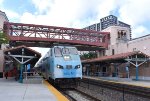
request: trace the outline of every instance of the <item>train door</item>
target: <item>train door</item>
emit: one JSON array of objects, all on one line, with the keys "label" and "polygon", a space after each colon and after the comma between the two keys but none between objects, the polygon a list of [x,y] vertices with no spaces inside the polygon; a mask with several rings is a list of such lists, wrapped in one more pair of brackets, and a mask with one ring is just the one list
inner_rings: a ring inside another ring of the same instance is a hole
[{"label": "train door", "polygon": [[49,78],[49,72],[50,68],[49,67],[49,52],[48,52],[45,57],[44,59],[45,71],[46,74],[45,75],[48,80]]},{"label": "train door", "polygon": [[49,60],[49,66],[50,70],[49,68],[49,74],[50,78],[55,78],[53,76],[54,70],[53,66],[54,68],[54,62],[53,55],[54,57],[53,52],[53,48],[50,49]]}]

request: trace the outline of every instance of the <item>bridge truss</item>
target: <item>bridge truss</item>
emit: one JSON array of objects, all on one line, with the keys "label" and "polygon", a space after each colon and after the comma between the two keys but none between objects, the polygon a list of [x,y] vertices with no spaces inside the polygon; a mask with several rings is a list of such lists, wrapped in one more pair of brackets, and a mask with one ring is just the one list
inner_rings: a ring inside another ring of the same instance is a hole
[{"label": "bridge truss", "polygon": [[69,44],[77,46],[78,49],[81,50],[85,50],[88,48],[86,47],[91,47],[90,49],[94,49],[93,47],[101,49],[102,48],[107,48],[109,41],[109,32],[101,32],[88,30],[80,29],[69,28],[52,26],[38,25],[30,24],[16,23],[8,22],[4,22],[4,31],[7,35],[10,40],[10,44],[13,46],[24,45],[31,47],[50,47],[55,44]]}]

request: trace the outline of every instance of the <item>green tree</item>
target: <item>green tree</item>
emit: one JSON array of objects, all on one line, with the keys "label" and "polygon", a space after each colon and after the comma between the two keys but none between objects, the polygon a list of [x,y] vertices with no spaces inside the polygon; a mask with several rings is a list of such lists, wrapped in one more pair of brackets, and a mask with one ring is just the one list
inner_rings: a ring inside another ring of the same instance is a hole
[{"label": "green tree", "polygon": [[3,43],[8,43],[9,41],[6,35],[6,34],[1,31],[0,32],[0,45]]},{"label": "green tree", "polygon": [[98,55],[94,52],[88,52],[90,53],[85,53],[81,55],[80,54],[80,58],[84,60],[85,59],[89,59],[98,57],[96,56]]}]

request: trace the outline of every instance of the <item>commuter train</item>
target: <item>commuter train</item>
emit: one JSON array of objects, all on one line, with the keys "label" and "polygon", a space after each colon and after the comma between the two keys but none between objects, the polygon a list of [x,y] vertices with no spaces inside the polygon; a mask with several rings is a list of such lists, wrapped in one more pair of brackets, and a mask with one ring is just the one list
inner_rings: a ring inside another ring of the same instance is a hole
[{"label": "commuter train", "polygon": [[78,80],[81,79],[82,79],[82,67],[79,55],[78,56],[78,52],[76,48],[77,47],[67,46],[53,46],[47,53],[43,59],[41,60],[40,65],[42,75],[48,80],[52,81],[55,85],[56,84],[63,86],[69,86],[76,85]]}]

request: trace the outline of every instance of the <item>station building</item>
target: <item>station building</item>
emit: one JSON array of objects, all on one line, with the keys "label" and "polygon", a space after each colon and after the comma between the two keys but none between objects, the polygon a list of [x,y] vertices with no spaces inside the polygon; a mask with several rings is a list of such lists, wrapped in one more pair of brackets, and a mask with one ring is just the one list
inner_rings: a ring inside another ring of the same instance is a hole
[{"label": "station building", "polygon": [[[101,63],[103,59],[104,58],[106,58],[105,62],[104,60],[105,64],[102,66],[100,66],[101,68],[100,72],[103,72],[108,73],[109,71],[110,75],[107,76],[113,76],[111,75],[115,72],[117,72],[118,75],[119,73],[126,74],[126,76],[120,75],[120,77],[128,77],[126,66],[127,68],[127,64],[129,68],[128,69],[130,73],[130,77],[133,78],[135,78],[136,74],[136,68],[134,65],[130,64],[130,65],[124,62],[116,61],[108,62],[109,58],[111,57],[115,59],[114,57],[120,55],[121,61],[122,54],[126,54],[134,52],[140,52],[144,54],[142,55],[148,58],[147,56],[150,56],[150,46],[149,48],[150,42],[150,34],[140,37],[132,39],[131,36],[131,29],[130,25],[129,25],[117,20],[118,19],[114,16],[111,15],[101,19],[100,21],[104,21],[105,23],[105,24],[102,22],[99,23],[101,27],[97,28],[99,27],[96,27],[92,28],[93,25],[91,25],[85,28],[87,30],[94,30],[98,31],[99,28],[100,28],[100,31],[106,32],[110,32],[110,36],[108,48],[104,50],[99,51],[98,54],[99,59],[92,61],[90,64],[91,65],[96,67],[98,62],[97,60],[99,60],[99,63]],[[139,74],[138,74],[140,79],[149,79],[150,81],[150,63],[148,59],[146,62],[139,66],[139,71],[138,69]],[[89,65],[89,63],[88,61],[84,62],[86,61],[83,62],[86,63]],[[117,70],[114,65],[111,64],[116,64],[117,68]],[[139,60],[138,63],[139,63],[143,62]],[[91,64],[94,63],[95,63],[95,65]],[[109,63],[109,65],[106,64]],[[110,70],[112,72],[110,73]],[[116,60],[118,59],[117,57]],[[140,57],[139,59],[141,59]],[[144,62],[144,59],[143,60]]]}]

